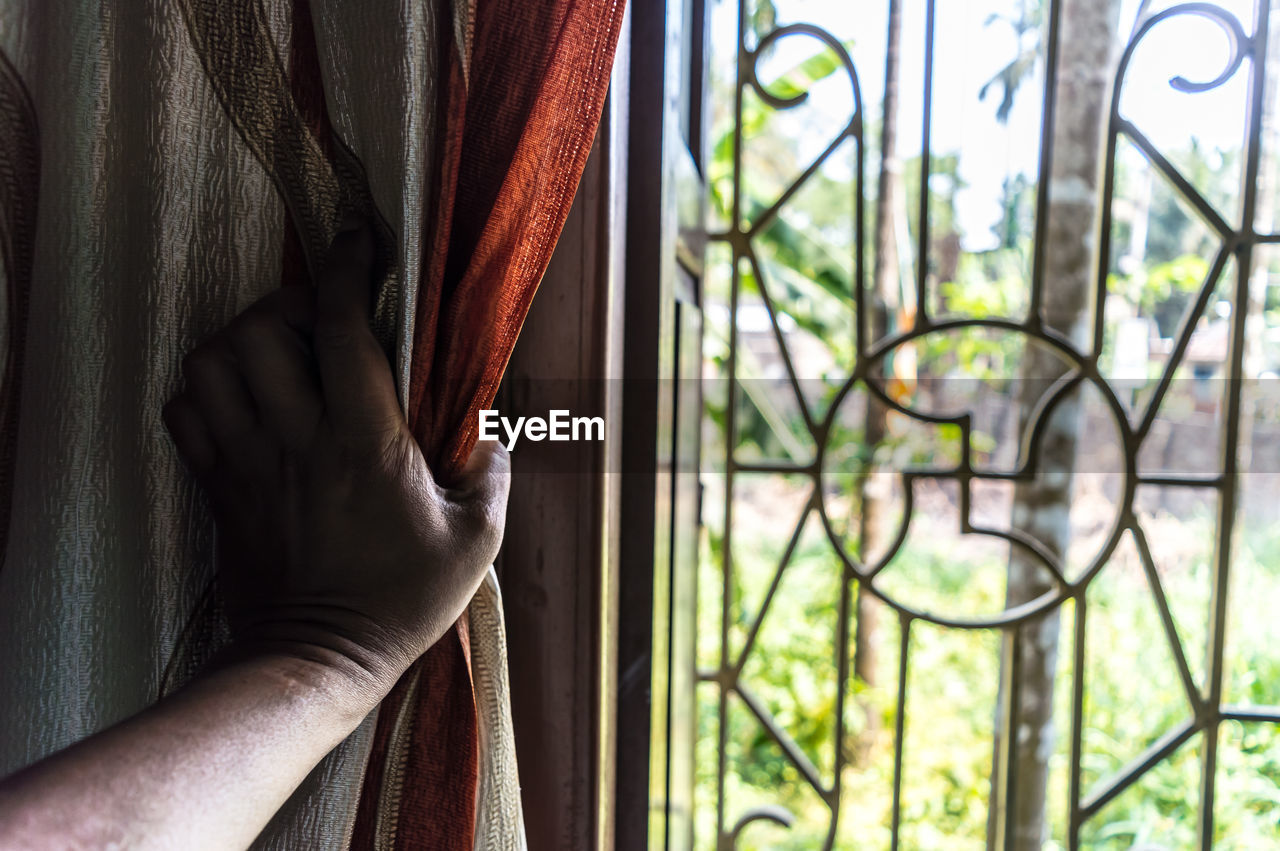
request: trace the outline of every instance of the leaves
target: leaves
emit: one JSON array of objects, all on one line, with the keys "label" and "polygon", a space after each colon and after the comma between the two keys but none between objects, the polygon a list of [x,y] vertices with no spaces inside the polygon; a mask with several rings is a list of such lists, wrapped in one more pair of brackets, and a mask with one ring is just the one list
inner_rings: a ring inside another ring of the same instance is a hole
[{"label": "leaves", "polygon": [[[773,81],[763,86],[765,90],[774,96],[786,100],[798,98],[806,94],[816,83],[829,77],[843,67],[841,59],[833,50],[825,49],[802,61],[779,76]],[[846,51],[852,48],[852,42],[845,44]]]},{"label": "leaves", "polygon": [[1001,123],[1007,122],[1017,93],[1024,83],[1032,77],[1039,62],[1041,51],[1040,36],[1043,30],[1044,0],[1036,0],[1028,6],[1024,6],[1017,17],[999,12],[988,15],[984,25],[989,26],[999,23],[1005,23],[1013,29],[1019,45],[1019,50],[1015,57],[984,85],[979,92],[979,98],[985,101],[992,87],[999,86],[1001,90],[1001,100],[996,112],[997,118]]}]

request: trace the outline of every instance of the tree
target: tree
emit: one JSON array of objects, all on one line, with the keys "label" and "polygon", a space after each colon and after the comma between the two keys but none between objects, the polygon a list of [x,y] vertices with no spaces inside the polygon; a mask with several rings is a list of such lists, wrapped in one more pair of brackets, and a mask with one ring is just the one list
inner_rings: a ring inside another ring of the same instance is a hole
[{"label": "tree", "polygon": [[[1099,178],[1119,15],[1119,0],[1061,0],[1054,116],[1046,131],[1052,134],[1053,155],[1048,181],[1047,224],[1040,281],[1043,326],[1080,342],[1087,320],[1094,259],[1090,250],[1097,217]],[[1020,658],[1004,658],[1003,665],[1019,665],[1019,701],[1003,719],[999,737],[1018,730],[1011,740],[1013,777],[999,778],[1000,759],[994,761],[993,790],[999,790],[1000,806],[992,806],[993,816],[1003,808],[1009,788],[1017,784],[1007,824],[993,824],[992,837],[1009,827],[1001,847],[1018,851],[1042,848],[1047,834],[1046,806],[1049,755],[1053,749],[1053,696],[1059,633],[1059,610],[1055,609],[1021,626]],[[1062,507],[1069,504],[1078,432],[1078,400],[1066,399],[1045,429],[1038,450],[1038,477],[1015,484],[1011,526],[1039,540],[1058,557],[1066,553],[1070,535],[1069,514]],[[1060,359],[1037,346],[1027,346],[1017,390],[1022,426],[1043,394],[1066,370]],[[1053,580],[1033,557],[1016,547],[1010,551],[1006,606],[1023,604],[1053,589]]]},{"label": "tree", "polygon": [[[889,0],[886,59],[875,220],[873,281],[869,301],[868,329],[872,340],[882,338],[891,328],[890,322],[899,307],[899,265],[895,227],[898,205],[902,203],[902,164],[897,154],[897,121],[902,8],[900,0]],[[868,553],[881,553],[892,536],[891,495],[882,492],[885,477],[869,475],[869,463],[860,476],[856,486],[861,494],[859,520],[859,552],[865,562]],[[854,675],[869,686],[876,681],[878,631],[880,605],[862,582],[858,585],[854,664]],[[865,413],[864,442],[869,447],[874,447],[886,437],[886,410],[868,399]],[[864,706],[868,732],[876,728],[874,710]]]}]

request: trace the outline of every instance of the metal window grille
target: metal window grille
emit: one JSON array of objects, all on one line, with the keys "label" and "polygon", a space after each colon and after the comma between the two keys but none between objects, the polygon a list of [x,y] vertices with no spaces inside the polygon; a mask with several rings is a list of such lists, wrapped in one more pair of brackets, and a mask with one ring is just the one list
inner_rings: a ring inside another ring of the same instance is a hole
[{"label": "metal window grille", "polygon": [[[782,754],[793,772],[830,810],[826,848],[835,845],[848,756],[846,708],[851,698],[850,656],[857,588],[868,589],[892,614],[884,627],[895,634],[898,657],[889,847],[899,848],[903,808],[904,726],[928,721],[912,715],[907,686],[914,630],[927,623],[946,629],[991,631],[1001,636],[1004,663],[998,729],[1016,730],[1025,625],[1068,604],[1075,613],[1060,642],[1072,665],[1067,740],[1066,848],[1080,848],[1082,830],[1106,805],[1200,733],[1199,847],[1213,844],[1219,726],[1229,720],[1280,724],[1280,708],[1238,707],[1224,702],[1224,648],[1241,462],[1239,457],[1245,334],[1255,249],[1280,239],[1280,235],[1255,231],[1262,149],[1269,3],[1257,0],[1253,23],[1209,2],[1184,3],[1144,14],[1120,53],[1103,141],[1099,245],[1091,311],[1083,343],[1045,321],[1043,299],[1054,116],[1061,3],[1046,3],[1044,101],[1029,302],[1024,318],[954,318],[936,315],[925,259],[929,252],[930,121],[935,37],[935,0],[926,2],[922,175],[912,204],[918,212],[914,321],[909,328],[877,339],[869,328],[864,193],[868,124],[854,60],[842,42],[817,24],[782,25],[750,44],[746,3],[739,3],[731,207],[728,228],[709,237],[728,256],[727,375],[736,377],[741,349],[739,313],[747,275],[753,278],[786,372],[785,392],[793,393],[812,456],[803,462],[743,458],[735,449],[735,420],[743,402],[741,381],[726,381],[722,542],[716,571],[701,573],[722,580],[716,594],[699,593],[719,609],[718,664],[699,673],[701,693],[713,703],[717,722],[698,752],[701,763],[714,762],[715,816],[716,847],[730,849],[759,820],[788,825],[792,817],[782,808],[766,804],[734,809],[726,800],[731,711],[746,711]],[[1217,247],[1152,393],[1134,416],[1101,366],[1118,144],[1133,145],[1210,230]],[[840,146],[853,145],[854,241],[852,306],[856,356],[846,380],[824,412],[810,410],[774,301],[779,286],[757,256],[757,239]],[[1185,720],[1159,737],[1125,767],[1089,787],[1082,781],[1086,648],[1090,636],[1086,592],[1126,535],[1137,548],[1162,630],[1149,640],[1168,642],[1186,702]],[[1152,30],[1177,17],[1226,33],[1231,48],[1228,64],[1214,80],[1173,79],[1172,85],[1186,92],[1209,91],[1242,74],[1248,83],[1238,217],[1232,222],[1122,113],[1119,96],[1133,53]],[[1038,445],[1056,405],[1086,384],[1101,397],[1117,431],[1123,456],[1115,518],[1098,553],[1073,576],[1060,556],[1019,531],[987,528],[968,517],[971,492],[985,481],[1018,482],[1034,477]],[[885,361],[905,344],[966,328],[1020,336],[1065,364],[1034,409],[1024,412],[1023,445],[1013,470],[996,471],[974,460],[971,417],[924,415],[885,389]],[[838,583],[834,731],[830,770],[820,770],[755,692],[744,671],[805,524],[811,517],[819,520],[844,571]],[[994,535],[1029,553],[1049,577],[1049,590],[1035,599],[979,619],[952,618],[906,604],[877,583],[902,544],[912,511],[913,480],[925,477],[954,483],[967,533]],[[898,415],[959,430],[959,453],[954,465],[922,471],[908,467],[898,470],[905,502],[901,533],[888,551],[869,564],[850,552],[829,513],[825,461],[838,449],[836,419],[843,398],[857,390]],[[854,107],[845,127],[768,206],[748,212],[744,198],[744,98],[749,92],[780,114],[804,101],[805,92],[776,93],[760,81],[760,63],[773,46],[793,36],[814,39],[835,54],[854,91]],[[1208,475],[1146,474],[1137,461],[1202,314],[1221,285],[1233,304],[1222,394],[1220,469]],[[1202,680],[1193,674],[1135,503],[1135,492],[1144,485],[1209,489],[1217,494],[1211,594],[1207,611],[1207,656]],[[807,482],[809,496],[757,611],[748,619],[744,641],[730,640],[734,587],[735,478],[746,474],[779,474]],[[1009,825],[1019,784],[1009,743],[995,755],[989,847],[1015,848]]]}]

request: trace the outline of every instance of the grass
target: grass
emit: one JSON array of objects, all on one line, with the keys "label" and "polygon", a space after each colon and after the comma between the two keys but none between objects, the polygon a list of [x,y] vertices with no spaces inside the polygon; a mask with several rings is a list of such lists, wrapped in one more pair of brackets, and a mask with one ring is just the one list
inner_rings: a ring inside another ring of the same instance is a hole
[{"label": "grass", "polygon": [[[910,632],[900,846],[905,849],[985,849],[1001,639],[997,630],[949,630],[916,620]],[[1149,586],[1131,543],[1125,542],[1089,587],[1082,772],[1087,793],[1192,714]],[[813,523],[802,535],[742,673],[744,681],[829,784],[835,759],[836,665],[840,564],[820,527]],[[898,619],[886,608],[880,618],[878,663],[874,685],[853,681],[845,711],[845,769],[835,848],[859,850],[889,848],[898,660]],[[1280,705],[1280,532],[1243,513],[1233,559],[1223,701],[1259,705]],[[730,826],[752,806],[781,805],[796,817],[789,830],[761,820],[744,829],[736,847],[746,849],[810,849],[822,846],[831,824],[830,810],[739,699],[729,697],[725,817]],[[1110,851],[1192,848],[1197,831],[1202,733],[1198,734],[1085,823],[1081,847]],[[1252,850],[1280,840],[1280,735],[1272,724],[1227,722],[1220,732],[1214,848]],[[894,563],[896,590],[914,594],[913,605],[998,610],[1003,599],[1003,560],[988,547],[967,551],[924,516]],[[1182,518],[1155,511],[1143,517],[1188,661],[1203,685],[1203,632],[1209,615],[1214,516],[1198,510]],[[777,564],[777,530],[763,521],[735,530],[733,644],[748,633]],[[1070,602],[1063,607],[1054,700],[1057,737],[1050,763],[1049,849],[1065,848],[1073,611]],[[698,848],[714,848],[718,687],[704,683],[699,694],[696,816]],[[719,632],[720,551],[714,527],[704,543],[699,624],[702,664],[715,665]]]}]

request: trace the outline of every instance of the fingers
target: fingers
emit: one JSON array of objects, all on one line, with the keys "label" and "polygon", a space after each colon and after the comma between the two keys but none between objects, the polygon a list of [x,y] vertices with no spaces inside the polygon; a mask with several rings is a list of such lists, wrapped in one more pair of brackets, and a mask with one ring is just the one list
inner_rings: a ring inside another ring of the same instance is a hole
[{"label": "fingers", "polygon": [[218,453],[232,457],[242,454],[241,449],[257,427],[257,411],[240,372],[234,353],[224,336],[219,334],[190,352],[183,361],[183,371],[186,385],[185,396],[206,427]]},{"label": "fingers", "polygon": [[389,363],[369,324],[373,285],[373,238],[369,227],[357,225],[338,233],[315,291],[287,286],[265,297],[235,319],[230,326],[190,353],[183,362],[186,391],[166,408],[165,420],[191,469],[208,471],[221,456],[246,470],[260,461],[263,438],[275,437],[285,448],[304,449],[325,417],[339,440],[350,445],[381,451],[405,426]]},{"label": "fingers", "polygon": [[404,423],[390,366],[369,325],[374,282],[372,270],[374,255],[373,234],[367,226],[344,227],[334,241],[317,285],[317,311],[314,343],[326,411],[338,437],[352,443],[384,442],[397,433]]},{"label": "fingers", "polygon": [[227,329],[227,336],[246,383],[263,423],[287,448],[302,449],[308,445],[324,413],[319,382],[309,341],[303,336],[314,323],[314,295],[304,287],[285,287],[264,298],[239,316]]},{"label": "fingers", "polygon": [[165,405],[162,414],[162,418],[184,463],[195,476],[203,477],[213,469],[216,461],[216,451],[212,436],[198,410],[186,394],[180,394]]}]

